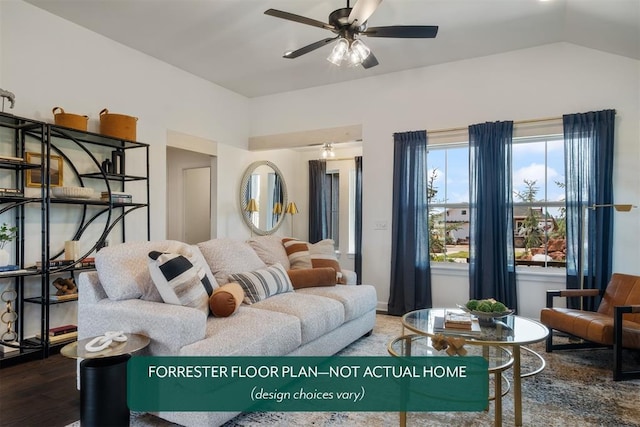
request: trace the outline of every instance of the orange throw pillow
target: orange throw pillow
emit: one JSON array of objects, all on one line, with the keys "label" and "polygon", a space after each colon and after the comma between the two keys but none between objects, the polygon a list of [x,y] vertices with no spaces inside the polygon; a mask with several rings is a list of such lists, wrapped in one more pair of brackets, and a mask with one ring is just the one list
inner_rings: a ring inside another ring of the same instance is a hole
[{"label": "orange throw pillow", "polygon": [[228,317],[235,313],[244,299],[245,293],[242,287],[236,282],[232,282],[221,286],[213,292],[209,299],[209,307],[213,315],[217,317]]},{"label": "orange throw pillow", "polygon": [[324,268],[294,269],[288,270],[287,273],[292,283],[294,289],[299,289],[311,287],[332,286],[336,286],[336,271],[330,267],[322,267]]}]

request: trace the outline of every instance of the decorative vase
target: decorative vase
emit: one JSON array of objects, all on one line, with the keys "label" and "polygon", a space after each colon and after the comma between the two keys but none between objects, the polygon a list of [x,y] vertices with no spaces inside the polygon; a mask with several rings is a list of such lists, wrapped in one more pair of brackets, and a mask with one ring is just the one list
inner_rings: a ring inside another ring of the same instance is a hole
[{"label": "decorative vase", "polygon": [[3,267],[8,265],[9,264],[10,256],[9,252],[7,252],[4,248],[0,248],[0,267]]}]

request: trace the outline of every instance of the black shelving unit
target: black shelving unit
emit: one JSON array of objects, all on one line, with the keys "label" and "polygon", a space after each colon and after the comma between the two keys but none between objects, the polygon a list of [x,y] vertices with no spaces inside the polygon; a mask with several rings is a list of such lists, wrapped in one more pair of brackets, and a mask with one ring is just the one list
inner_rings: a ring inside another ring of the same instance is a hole
[{"label": "black shelving unit", "polygon": [[[15,224],[19,230],[15,245],[15,263],[21,269],[15,272],[0,273],[0,281],[8,280],[17,293],[14,310],[18,312],[18,318],[14,324],[18,339],[11,343],[0,343],[18,350],[4,355],[0,354],[0,367],[34,358],[46,358],[66,343],[50,343],[48,333],[51,326],[51,308],[76,301],[72,300],[59,301],[51,299],[50,286],[52,277],[65,276],[73,278],[79,272],[93,268],[75,264],[53,267],[49,262],[60,258],[65,251],[59,249],[59,242],[52,242],[51,238],[55,225],[50,219],[64,210],[74,210],[79,218],[76,229],[64,240],[77,240],[85,243],[90,238],[78,260],[88,257],[104,245],[108,237],[119,230],[119,241],[126,242],[126,218],[130,213],[146,208],[146,239],[150,239],[149,178],[149,145],[141,143],[63,127],[0,113],[0,128],[13,132],[12,142],[0,137],[0,145],[13,143],[13,156],[0,157],[0,172],[13,173],[16,194],[6,195],[0,194],[0,214],[10,211],[15,212]],[[50,177],[52,155],[62,158],[65,174],[80,187],[100,188],[108,195],[107,199],[59,197],[52,197]],[[112,192],[126,192],[126,185],[135,181],[146,182],[146,200],[126,203],[112,201]],[[33,232],[26,241],[25,208],[28,204],[40,206],[40,248],[35,248]],[[25,304],[32,304],[40,308],[39,337],[25,337]],[[39,170],[43,181],[38,197],[25,197],[25,171],[29,169]],[[135,170],[137,174],[125,174],[124,163],[129,150],[144,150],[145,165],[128,165],[128,169]],[[120,161],[120,173],[103,169],[101,159],[104,153],[109,153]],[[39,165],[28,164],[25,160],[28,139],[30,147],[37,145],[41,159],[46,159]],[[25,250],[32,254],[39,249],[40,266],[25,265]],[[40,279],[39,290],[36,295],[25,293],[26,281]],[[73,155],[82,157],[82,161],[73,160]],[[3,332],[0,328],[0,338]]]}]

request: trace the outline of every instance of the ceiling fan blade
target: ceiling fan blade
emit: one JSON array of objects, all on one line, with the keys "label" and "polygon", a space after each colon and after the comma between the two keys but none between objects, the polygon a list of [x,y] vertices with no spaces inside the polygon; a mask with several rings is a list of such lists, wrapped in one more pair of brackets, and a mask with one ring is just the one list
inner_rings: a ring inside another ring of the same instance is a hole
[{"label": "ceiling fan blade", "polygon": [[337,39],[340,36],[336,36],[336,37],[324,39],[308,45],[294,51],[288,52],[283,55],[284,59],[285,58],[293,59],[317,49],[326,45]]},{"label": "ceiling fan blade", "polygon": [[387,26],[383,27],[370,27],[365,31],[361,32],[360,34],[370,37],[406,38],[435,38],[438,31],[438,26]]},{"label": "ceiling fan blade", "polygon": [[368,56],[362,63],[363,68],[367,69],[375,66],[379,64],[378,60],[377,59],[374,55],[372,51]]},{"label": "ceiling fan blade", "polygon": [[358,0],[352,9],[349,15],[348,21],[351,25],[352,28],[356,28],[362,26],[376,10],[382,0]]},{"label": "ceiling fan blade", "polygon": [[284,19],[317,27],[329,30],[335,30],[334,26],[320,21],[298,15],[287,12],[274,9],[269,9],[264,12],[264,14]]}]

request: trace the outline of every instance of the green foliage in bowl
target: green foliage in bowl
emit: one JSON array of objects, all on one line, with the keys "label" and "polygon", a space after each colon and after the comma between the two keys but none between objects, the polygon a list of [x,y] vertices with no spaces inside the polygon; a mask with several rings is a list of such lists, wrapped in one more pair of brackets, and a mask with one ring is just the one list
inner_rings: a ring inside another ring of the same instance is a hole
[{"label": "green foliage in bowl", "polygon": [[478,300],[472,299],[467,302],[465,306],[468,310],[473,311],[487,313],[504,313],[509,311],[505,304],[494,299],[492,298],[488,299]]}]

